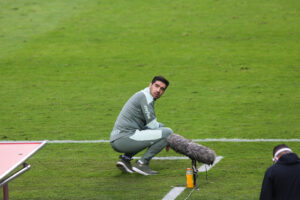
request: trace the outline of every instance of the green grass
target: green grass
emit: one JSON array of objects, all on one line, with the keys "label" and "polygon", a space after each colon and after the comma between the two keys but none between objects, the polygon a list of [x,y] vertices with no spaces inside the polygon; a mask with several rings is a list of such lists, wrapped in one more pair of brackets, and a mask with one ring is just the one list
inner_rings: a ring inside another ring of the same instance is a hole
[{"label": "green grass", "polygon": [[[165,94],[156,104],[156,112],[159,121],[170,127],[177,133],[189,138],[300,138],[300,46],[300,4],[297,0],[279,1],[197,0],[185,1],[181,0],[169,1],[80,0],[48,1],[26,0],[0,1],[0,140],[89,140],[108,139],[115,120],[122,106],[131,95],[147,86],[154,75],[161,74],[167,77],[171,83]],[[114,166],[118,154],[114,152],[108,144],[49,144],[30,160],[33,169],[14,181],[10,185],[12,199],[161,199],[173,186],[185,184],[185,167],[191,166],[189,161],[152,161],[153,168],[160,171],[159,176],[147,177],[122,175]],[[190,199],[258,199],[263,172],[271,164],[270,153],[275,143],[204,143],[225,158],[210,171],[207,183],[203,173],[199,179],[200,191],[194,191]],[[183,199],[190,192],[186,190],[178,199]],[[297,143],[291,143],[292,148],[299,151]]]},{"label": "green grass", "polygon": [[[173,186],[185,186],[185,171],[187,167],[191,167],[191,162],[187,160],[168,161],[154,160],[151,163],[151,167],[159,171],[159,174],[155,176],[143,176],[136,174],[123,174],[114,166],[118,154],[112,151],[109,144],[49,144],[28,161],[32,166],[31,170],[10,183],[11,199],[18,199],[98,199],[161,199],[171,190]],[[194,191],[190,199],[243,199],[247,200],[252,199],[258,199],[262,180],[266,168],[271,165],[272,147],[278,143],[224,143],[202,143],[216,150],[217,154],[224,157],[216,166],[209,171],[207,181],[205,173],[199,173],[198,179],[199,191]],[[169,152],[161,152],[158,156],[179,156],[174,151]],[[287,143],[296,152],[300,151],[298,143]],[[187,189],[177,198],[182,200],[188,195],[191,190]]]}]

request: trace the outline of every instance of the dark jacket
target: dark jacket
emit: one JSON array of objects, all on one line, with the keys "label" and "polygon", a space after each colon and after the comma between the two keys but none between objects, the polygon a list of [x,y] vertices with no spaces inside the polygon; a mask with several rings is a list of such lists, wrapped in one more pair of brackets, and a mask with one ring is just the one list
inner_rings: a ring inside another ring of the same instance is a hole
[{"label": "dark jacket", "polygon": [[296,153],[289,153],[280,157],[280,158],[275,164],[268,168],[265,174],[263,182],[260,196],[260,200],[300,200],[300,160]]}]

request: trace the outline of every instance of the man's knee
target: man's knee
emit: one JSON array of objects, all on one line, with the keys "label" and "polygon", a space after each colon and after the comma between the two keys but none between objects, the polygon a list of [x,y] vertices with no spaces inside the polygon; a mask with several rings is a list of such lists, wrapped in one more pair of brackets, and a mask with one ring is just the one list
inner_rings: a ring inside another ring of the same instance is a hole
[{"label": "man's knee", "polygon": [[173,133],[173,130],[171,128],[165,127],[160,128],[162,129],[162,137],[165,138],[166,138]]}]

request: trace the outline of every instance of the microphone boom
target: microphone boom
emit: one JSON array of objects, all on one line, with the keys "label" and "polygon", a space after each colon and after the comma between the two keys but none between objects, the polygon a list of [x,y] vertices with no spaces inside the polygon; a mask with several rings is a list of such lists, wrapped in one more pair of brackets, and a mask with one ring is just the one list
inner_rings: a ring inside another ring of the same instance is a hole
[{"label": "microphone boom", "polygon": [[167,139],[168,144],[175,152],[180,153],[189,157],[190,159],[195,160],[202,163],[209,164],[213,164],[214,161],[216,157],[216,152],[211,149],[194,142],[191,140],[184,138],[184,137],[177,134],[171,134]]}]

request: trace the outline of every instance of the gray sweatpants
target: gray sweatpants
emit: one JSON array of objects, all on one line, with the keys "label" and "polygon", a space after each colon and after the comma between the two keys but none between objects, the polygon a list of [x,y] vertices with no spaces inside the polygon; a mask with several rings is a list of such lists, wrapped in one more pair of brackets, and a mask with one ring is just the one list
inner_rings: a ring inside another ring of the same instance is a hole
[{"label": "gray sweatpants", "polygon": [[165,127],[161,127],[157,129],[155,129],[137,130],[133,133],[126,137],[120,138],[110,143],[114,150],[123,153],[127,156],[132,157],[139,152],[147,148],[149,149],[145,152],[145,154],[140,159],[143,163],[148,164],[153,157],[157,154],[164,148],[166,147],[167,143],[167,137],[173,133],[172,129]]}]

